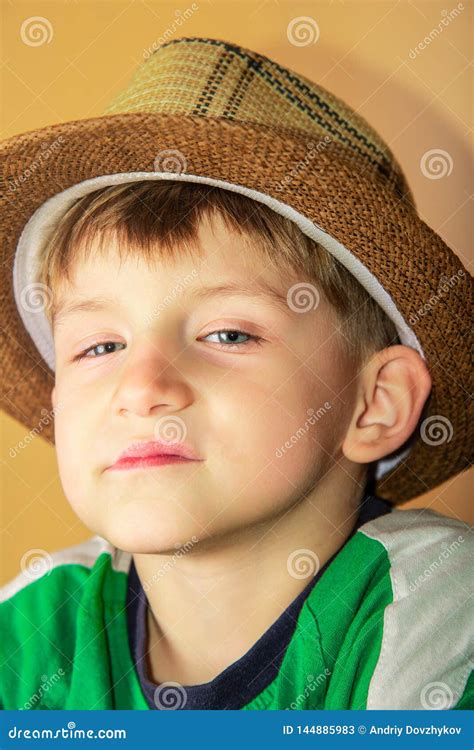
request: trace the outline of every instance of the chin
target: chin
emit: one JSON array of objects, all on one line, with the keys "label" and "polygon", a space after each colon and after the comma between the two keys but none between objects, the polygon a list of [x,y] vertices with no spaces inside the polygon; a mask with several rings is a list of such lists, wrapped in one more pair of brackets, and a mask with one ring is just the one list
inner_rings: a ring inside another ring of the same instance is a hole
[{"label": "chin", "polygon": [[115,518],[113,523],[108,523],[101,534],[113,545],[119,549],[135,554],[152,554],[173,555],[179,550],[191,550],[199,540],[198,528],[190,528],[189,518],[186,529],[179,524],[161,518],[153,519],[146,517],[139,523],[139,513],[135,513],[133,520],[128,518],[123,519]]}]

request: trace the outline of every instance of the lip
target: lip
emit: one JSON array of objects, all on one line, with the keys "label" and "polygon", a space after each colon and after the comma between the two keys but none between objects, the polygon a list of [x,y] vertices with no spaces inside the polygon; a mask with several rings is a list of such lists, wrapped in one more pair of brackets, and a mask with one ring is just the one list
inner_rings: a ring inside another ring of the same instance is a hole
[{"label": "lip", "polygon": [[119,460],[108,469],[111,470],[125,470],[136,469],[167,465],[176,463],[181,464],[190,464],[195,462],[195,461],[178,456],[166,455],[158,455],[154,456],[137,458],[127,458]]},{"label": "lip", "polygon": [[120,454],[114,464],[106,468],[109,469],[125,469],[165,465],[173,463],[187,463],[204,460],[197,456],[191,447],[183,443],[166,443],[159,441],[150,441],[146,442],[136,442],[129,445],[127,449]]}]

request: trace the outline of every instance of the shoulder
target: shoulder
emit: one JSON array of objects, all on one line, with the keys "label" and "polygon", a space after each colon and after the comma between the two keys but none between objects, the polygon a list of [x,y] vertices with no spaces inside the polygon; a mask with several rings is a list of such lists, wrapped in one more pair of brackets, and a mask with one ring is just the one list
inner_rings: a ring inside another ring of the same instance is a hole
[{"label": "shoulder", "polygon": [[428,509],[393,510],[361,526],[359,532],[380,545],[385,552],[392,591],[391,601],[384,609],[382,638],[379,656],[368,687],[367,709],[411,709],[452,708],[471,699],[467,697],[468,685],[472,685],[471,675],[474,665],[474,646],[471,627],[472,617],[471,599],[473,591],[472,568],[474,561],[474,527],[460,520],[446,517]]},{"label": "shoulder", "polygon": [[21,572],[14,578],[0,588],[0,612],[7,605],[14,602],[16,606],[32,597],[42,596],[46,590],[50,591],[68,579],[82,581],[86,579],[101,557],[105,555],[120,564],[120,551],[100,536],[94,536],[79,544],[50,553],[44,550],[34,549],[27,551],[23,556],[21,566]]},{"label": "shoulder", "polygon": [[100,536],[93,536],[82,543],[50,553],[37,549],[29,550],[22,558],[21,571],[17,576],[0,588],[0,629],[11,626],[12,622],[21,621],[27,630],[26,622],[31,618],[34,622],[31,627],[37,630],[38,622],[50,622],[55,612],[75,609],[85,588],[100,588],[109,569],[126,572],[130,563],[130,555],[118,549]]},{"label": "shoulder", "polygon": [[55,675],[59,667],[66,669],[74,659],[74,651],[81,621],[93,615],[94,605],[100,606],[100,599],[113,585],[109,570],[128,570],[129,555],[118,550],[101,537],[95,536],[79,544],[49,554],[43,550],[29,550],[22,558],[21,572],[0,589],[0,660],[3,665],[0,703],[7,708],[18,708],[29,700],[29,696],[36,694],[39,676]]}]

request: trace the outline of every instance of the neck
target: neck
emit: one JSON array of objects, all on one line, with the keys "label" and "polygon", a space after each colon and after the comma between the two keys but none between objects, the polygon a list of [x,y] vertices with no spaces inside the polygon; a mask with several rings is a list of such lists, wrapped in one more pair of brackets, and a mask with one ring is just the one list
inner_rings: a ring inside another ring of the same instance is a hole
[{"label": "neck", "polygon": [[148,622],[149,642],[147,646],[151,677],[156,683],[173,680],[185,685],[206,683],[245,654],[307,585],[320,568],[342,547],[356,523],[358,502],[363,496],[362,488],[346,475],[339,478],[345,489],[320,487],[280,514],[259,524],[220,538],[200,542],[183,555],[133,554],[135,565],[149,602]]}]

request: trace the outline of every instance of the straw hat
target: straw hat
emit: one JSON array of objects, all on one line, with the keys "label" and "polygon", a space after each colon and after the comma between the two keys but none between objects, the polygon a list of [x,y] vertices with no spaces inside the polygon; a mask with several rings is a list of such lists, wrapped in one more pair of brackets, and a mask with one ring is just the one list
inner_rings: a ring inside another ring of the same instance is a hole
[{"label": "straw hat", "polygon": [[414,436],[394,454],[377,462],[375,491],[394,505],[427,491],[468,466],[474,419],[468,415],[468,383],[472,345],[470,320],[472,279],[450,247],[417,215],[413,199],[401,169],[387,145],[360,115],[324,88],[257,53],[218,39],[180,38],[160,46],[139,65],[130,84],[110,103],[103,116],[48,126],[9,138],[1,144],[1,170],[4,186],[1,215],[1,265],[4,291],[0,300],[2,328],[1,377],[4,410],[49,442],[54,442],[50,395],[54,382],[54,351],[51,331],[45,313],[49,291],[34,283],[40,253],[59,217],[75,199],[102,186],[146,179],[172,179],[204,183],[236,191],[261,202],[294,222],[347,267],[395,323],[401,342],[417,350],[427,362],[434,385]]}]

